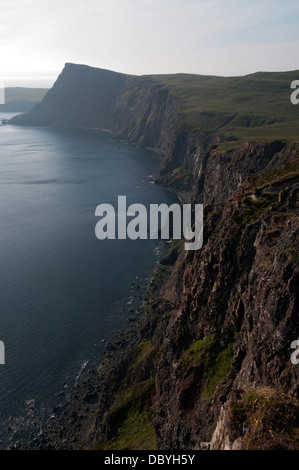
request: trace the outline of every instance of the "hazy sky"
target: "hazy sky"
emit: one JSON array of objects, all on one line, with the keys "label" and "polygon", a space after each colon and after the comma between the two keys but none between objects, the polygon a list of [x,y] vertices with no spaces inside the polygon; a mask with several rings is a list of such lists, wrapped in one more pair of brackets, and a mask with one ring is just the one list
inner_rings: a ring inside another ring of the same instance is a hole
[{"label": "hazy sky", "polygon": [[299,0],[81,0],[0,0],[0,80],[12,84],[11,78],[22,78],[23,84],[30,79],[46,78],[45,84],[52,82],[61,71],[65,62],[81,63],[131,74],[170,73],[184,72],[189,73],[225,75],[242,75],[261,70],[274,71],[299,69],[298,53],[299,49],[298,23],[299,19]]}]

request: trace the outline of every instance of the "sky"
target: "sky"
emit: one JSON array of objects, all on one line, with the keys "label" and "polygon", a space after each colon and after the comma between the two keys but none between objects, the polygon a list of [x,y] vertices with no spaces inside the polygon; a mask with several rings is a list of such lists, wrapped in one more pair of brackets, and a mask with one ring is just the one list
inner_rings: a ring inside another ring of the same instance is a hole
[{"label": "sky", "polygon": [[0,0],[0,80],[8,86],[51,86],[66,62],[80,63],[130,74],[190,73],[228,76],[243,75],[260,71],[279,71],[299,69],[298,53],[299,49],[298,21],[299,17],[299,0],[99,0]]}]

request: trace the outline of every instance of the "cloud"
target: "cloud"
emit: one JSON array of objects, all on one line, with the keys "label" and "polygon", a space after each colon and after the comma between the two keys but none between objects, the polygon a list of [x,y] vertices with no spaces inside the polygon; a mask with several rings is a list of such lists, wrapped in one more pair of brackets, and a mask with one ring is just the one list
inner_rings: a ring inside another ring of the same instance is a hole
[{"label": "cloud", "polygon": [[[288,63],[295,68],[295,56],[288,45],[297,39],[297,18],[299,9],[298,0],[258,0],[160,0],[12,0],[2,5],[0,31],[1,73],[35,74],[39,71],[58,73],[65,62],[70,61],[137,74],[156,72],[191,71],[200,73],[209,67],[212,74],[220,70],[227,75],[249,68],[243,62],[240,50],[246,51],[246,60],[254,72],[263,61],[264,68],[269,70],[275,65],[277,69]],[[271,43],[276,44],[279,52],[273,60]],[[241,60],[237,64],[236,56]]]}]

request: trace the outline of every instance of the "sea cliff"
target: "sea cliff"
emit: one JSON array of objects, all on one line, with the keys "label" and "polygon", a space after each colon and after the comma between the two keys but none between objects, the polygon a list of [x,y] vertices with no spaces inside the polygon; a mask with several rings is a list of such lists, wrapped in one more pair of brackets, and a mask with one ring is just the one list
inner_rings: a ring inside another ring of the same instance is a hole
[{"label": "sea cliff", "polygon": [[[64,408],[49,429],[46,438],[38,443],[41,448],[76,449],[80,448],[117,449],[298,449],[299,411],[298,366],[291,362],[291,343],[299,337],[298,298],[298,196],[299,168],[298,119],[281,84],[286,84],[296,73],[255,75],[236,79],[195,78],[188,76],[135,77],[67,63],[54,86],[31,112],[13,119],[13,123],[23,125],[81,127],[105,129],[135,144],[159,150],[165,156],[157,182],[168,186],[190,201],[204,204],[204,243],[202,249],[195,252],[185,252],[182,243],[173,241],[148,287],[143,314],[135,325],[114,344],[110,345],[104,362]],[[207,102],[207,94],[219,83],[231,90],[232,101],[216,105],[212,98]],[[267,96],[267,87],[273,84],[277,106],[259,104],[258,96]]]}]

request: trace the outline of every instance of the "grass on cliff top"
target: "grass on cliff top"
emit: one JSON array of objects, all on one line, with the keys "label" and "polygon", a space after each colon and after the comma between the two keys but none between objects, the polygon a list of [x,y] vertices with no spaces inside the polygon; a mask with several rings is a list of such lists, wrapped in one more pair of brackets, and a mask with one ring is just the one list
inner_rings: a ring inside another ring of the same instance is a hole
[{"label": "grass on cliff top", "polygon": [[182,74],[166,75],[153,75],[148,77],[157,87],[170,89],[172,93],[181,98],[183,105],[180,121],[181,126],[187,126],[198,131],[203,135],[217,132],[230,141],[224,144],[230,148],[248,140],[257,140],[268,141],[277,140],[294,141],[299,140],[299,105],[293,105],[290,100],[291,93],[295,90],[290,89],[291,82],[299,79],[299,70],[288,72],[260,72],[240,77],[224,77]]}]

